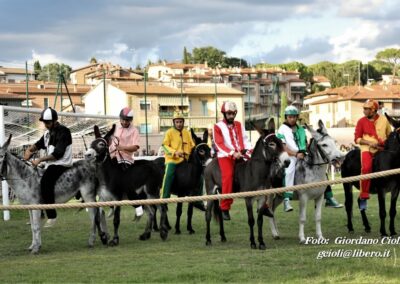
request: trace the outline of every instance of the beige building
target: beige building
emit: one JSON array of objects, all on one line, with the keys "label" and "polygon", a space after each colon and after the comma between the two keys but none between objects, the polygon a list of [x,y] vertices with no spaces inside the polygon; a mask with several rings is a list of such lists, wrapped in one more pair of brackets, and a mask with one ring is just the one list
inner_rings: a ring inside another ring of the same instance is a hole
[{"label": "beige building", "polygon": [[[238,106],[238,113],[237,117],[239,121],[244,122],[244,111],[243,92],[228,87],[222,84],[207,86],[208,85],[194,86],[184,86],[182,88],[171,87],[155,83],[148,83],[138,82],[134,84],[131,83],[107,81],[106,84],[106,94],[104,97],[104,86],[102,82],[86,94],[84,99],[86,113],[95,114],[101,114],[118,115],[121,108],[128,106],[132,108],[134,112],[134,124],[139,127],[141,133],[145,133],[146,121],[145,114],[147,110],[147,129],[148,133],[155,133],[162,132],[172,126],[172,118],[175,110],[182,110],[186,117],[185,124],[196,129],[206,129],[208,124],[213,123],[222,118],[220,111],[223,102],[227,100],[233,100]],[[104,99],[106,102],[106,107],[104,107]],[[217,103],[214,102],[217,97]]]},{"label": "beige building", "polygon": [[400,85],[390,85],[386,86],[376,85],[371,86],[359,87],[358,86],[344,87],[330,89],[307,96],[304,100],[305,110],[309,112],[309,121],[311,125],[317,125],[318,120],[321,119],[327,127],[348,127],[355,126],[357,122],[363,115],[363,104],[368,99],[373,99],[379,101],[383,104],[383,111],[395,116],[400,116]]}]

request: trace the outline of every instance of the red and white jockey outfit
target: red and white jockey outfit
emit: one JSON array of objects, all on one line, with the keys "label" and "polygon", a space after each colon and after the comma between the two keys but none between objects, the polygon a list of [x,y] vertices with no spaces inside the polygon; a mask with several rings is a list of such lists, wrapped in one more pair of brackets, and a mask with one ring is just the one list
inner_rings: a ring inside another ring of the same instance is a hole
[{"label": "red and white jockey outfit", "polygon": [[[225,119],[220,121],[214,125],[213,132],[214,142],[217,149],[217,156],[221,174],[221,181],[222,193],[225,194],[232,193],[233,179],[235,160],[232,155],[236,152],[242,152],[242,150],[250,150],[252,146],[248,139],[244,128],[240,122],[234,120],[233,124],[228,124]],[[233,203],[233,199],[221,199],[220,206],[221,210],[230,210],[231,204]]]}]

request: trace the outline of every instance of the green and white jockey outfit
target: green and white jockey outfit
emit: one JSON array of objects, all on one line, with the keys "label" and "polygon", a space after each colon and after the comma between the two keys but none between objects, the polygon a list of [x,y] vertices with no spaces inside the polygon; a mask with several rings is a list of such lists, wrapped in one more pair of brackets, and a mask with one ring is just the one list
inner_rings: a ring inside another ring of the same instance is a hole
[{"label": "green and white jockey outfit", "polygon": [[[305,153],[306,150],[307,140],[305,129],[297,124],[293,128],[285,122],[286,123],[282,124],[278,130],[277,137],[281,139],[283,143],[285,143],[288,149],[294,152],[301,152]],[[296,156],[289,156],[290,162],[289,166],[285,170],[284,186],[293,186],[294,184],[295,168],[297,160]],[[292,198],[294,192],[284,192],[284,198]]]}]

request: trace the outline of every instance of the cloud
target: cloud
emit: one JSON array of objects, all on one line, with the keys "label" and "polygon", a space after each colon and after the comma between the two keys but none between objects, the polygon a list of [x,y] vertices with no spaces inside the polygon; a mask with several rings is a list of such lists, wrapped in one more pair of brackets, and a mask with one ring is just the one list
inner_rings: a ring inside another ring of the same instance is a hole
[{"label": "cloud", "polygon": [[[72,1],[64,2],[48,0],[37,0],[34,5],[28,5],[22,0],[4,1],[1,9],[2,23],[0,27],[0,61],[23,61],[31,57],[32,51],[44,60],[60,59],[76,68],[76,64],[86,64],[92,56],[105,61],[111,61],[126,67],[146,64],[148,59],[154,62],[160,59],[181,60],[183,47],[191,48],[211,45],[227,52],[227,56],[237,56],[257,62],[261,59],[268,61],[297,59],[311,60],[326,56],[325,60],[347,58],[346,53],[350,56],[369,54],[368,49],[374,50],[387,44],[395,44],[395,40],[399,38],[398,21],[399,8],[395,0],[341,0],[333,3],[322,0],[207,0],[199,1],[153,0],[144,1],[120,0],[109,1],[97,0],[95,5],[90,1]],[[369,35],[360,28],[373,28]],[[360,23],[364,26],[348,30],[352,26]],[[395,28],[391,31],[389,20]],[[355,31],[362,34],[358,38]]]}]

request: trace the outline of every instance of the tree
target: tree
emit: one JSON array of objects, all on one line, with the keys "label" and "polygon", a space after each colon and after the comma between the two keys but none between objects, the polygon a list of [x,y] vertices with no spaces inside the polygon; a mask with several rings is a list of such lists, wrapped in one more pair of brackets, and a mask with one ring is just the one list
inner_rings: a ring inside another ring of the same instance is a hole
[{"label": "tree", "polygon": [[292,62],[284,64],[281,64],[278,66],[287,71],[295,71],[300,72],[300,79],[303,79],[304,81],[311,82],[313,77],[313,73],[312,70],[302,63],[294,61],[295,62]]},{"label": "tree", "polygon": [[182,63],[187,64],[191,63],[192,57],[192,55],[188,52],[187,51],[186,47],[184,47],[183,54],[183,58]]},{"label": "tree", "polygon": [[91,57],[90,62],[90,64],[97,64],[98,63],[96,58],[95,57]]},{"label": "tree", "polygon": [[241,58],[233,57],[224,57],[221,66],[224,67],[238,67],[247,68],[248,66],[248,62],[245,60]]},{"label": "tree", "polygon": [[400,61],[400,49],[391,48],[387,48],[389,49],[386,49],[377,53],[376,58],[376,59],[381,60],[385,62],[388,62],[392,67],[392,84],[394,79],[394,78],[396,75],[397,67]]},{"label": "tree", "polygon": [[39,61],[38,60],[34,62],[34,73],[38,75],[39,75],[42,69],[42,68]]},{"label": "tree", "polygon": [[58,78],[59,74],[63,74],[66,81],[69,80],[69,76],[72,70],[72,68],[65,64],[51,63],[44,66],[39,74],[38,79],[38,80],[45,81],[57,82],[59,77]]},{"label": "tree", "polygon": [[220,64],[221,64],[221,67],[224,60],[225,52],[211,46],[206,46],[208,47],[194,48],[192,52],[194,63],[198,63],[205,64],[203,63],[207,62],[209,67],[214,68]]}]

